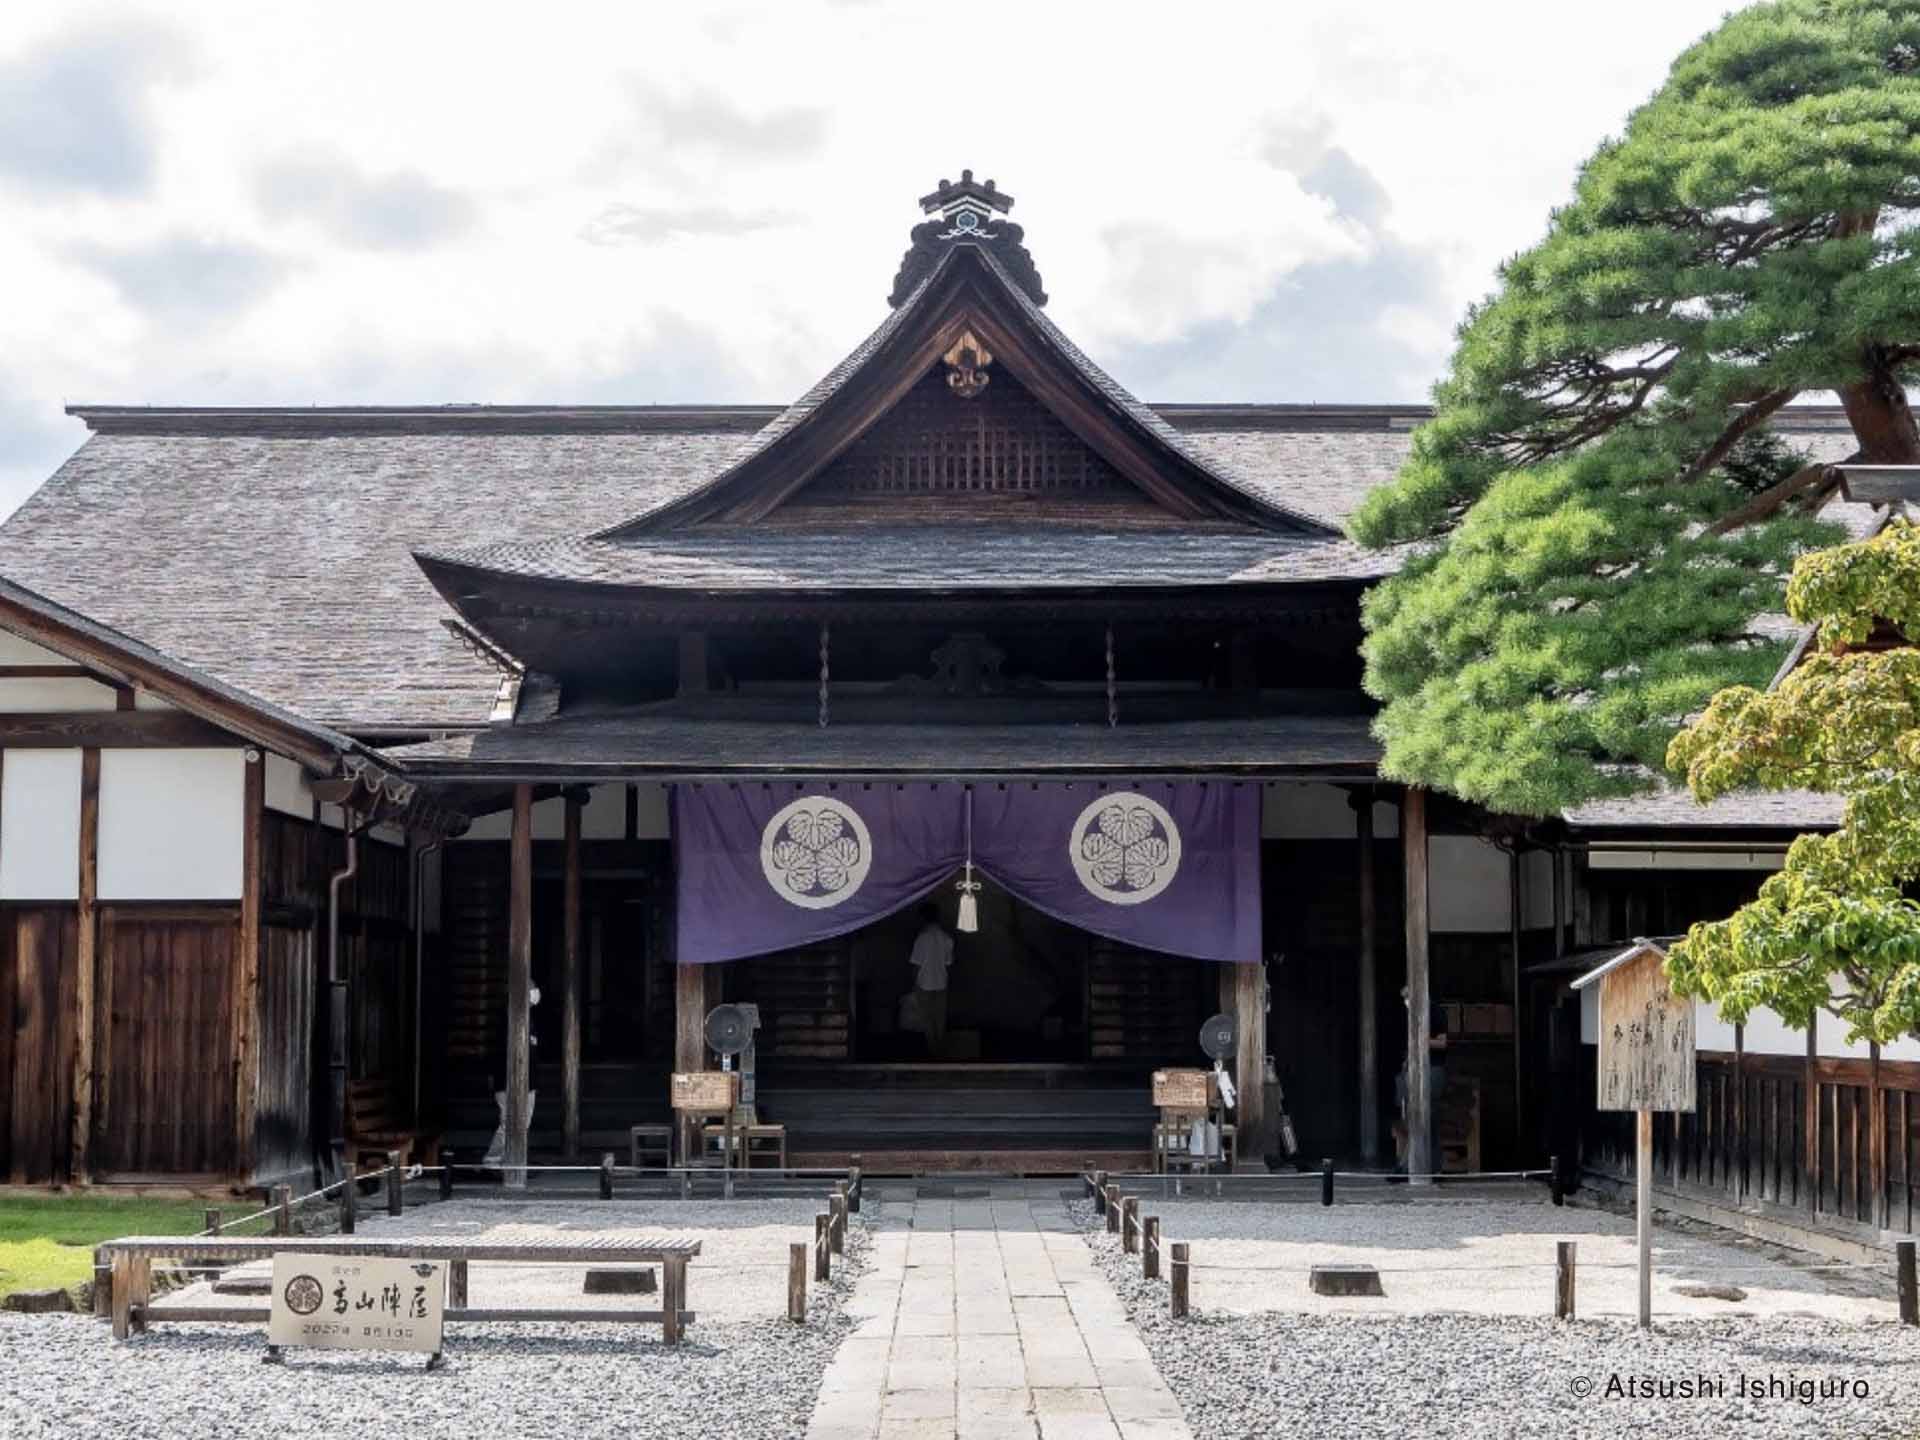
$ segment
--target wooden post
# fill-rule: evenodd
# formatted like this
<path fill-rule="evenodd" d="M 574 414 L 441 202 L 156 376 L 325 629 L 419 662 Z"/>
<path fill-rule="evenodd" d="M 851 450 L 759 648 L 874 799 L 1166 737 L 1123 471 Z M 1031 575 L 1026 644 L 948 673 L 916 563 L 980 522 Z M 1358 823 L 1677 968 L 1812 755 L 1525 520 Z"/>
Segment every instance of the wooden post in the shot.
<path fill-rule="evenodd" d="M 601 1159 L 599 1173 L 599 1195 L 602 1200 L 611 1201 L 614 1197 L 614 1179 L 615 1157 L 612 1152 L 605 1152 Z"/>
<path fill-rule="evenodd" d="M 1513 1059 L 1515 1087 L 1514 1133 L 1517 1145 L 1516 1156 L 1525 1158 L 1533 1153 L 1526 1125 L 1527 1073 L 1524 1056 L 1525 1027 L 1523 1014 L 1524 998 L 1522 974 L 1523 926 L 1523 870 L 1518 842 L 1509 852 L 1509 949 L 1510 982 L 1513 1025 Z"/>
<path fill-rule="evenodd" d="M 1433 1097 L 1428 1094 L 1430 1032 L 1428 823 L 1426 791 L 1410 786 L 1403 793 L 1400 825 L 1404 857 L 1405 893 L 1407 1065 L 1406 1084 L 1407 1171 L 1412 1184 L 1421 1185 L 1435 1168 L 1431 1147 Z"/>
<path fill-rule="evenodd" d="M 357 1167 L 355 1161 L 349 1160 L 345 1162 L 339 1205 L 339 1233 L 350 1235 L 355 1233 L 357 1204 L 356 1200 L 357 1186 Z"/>
<path fill-rule="evenodd" d="M 803 1241 L 790 1244 L 788 1275 L 788 1317 L 791 1322 L 804 1324 L 806 1319 L 807 1247 Z"/>
<path fill-rule="evenodd" d="M 1106 1229 L 1109 1234 L 1118 1234 L 1119 1229 L 1120 1211 L 1118 1186 L 1110 1183 L 1106 1188 L 1105 1210 L 1106 1222 Z"/>
<path fill-rule="evenodd" d="M 582 805 L 578 791 L 568 790 L 564 800 L 564 870 L 563 893 L 564 925 L 562 964 L 562 1121 L 564 1154 L 570 1159 L 580 1154 L 581 979 L 580 955 L 582 932 L 581 897 L 581 839 Z"/>
<path fill-rule="evenodd" d="M 1138 1198 L 1134 1196 L 1126 1196 L 1121 1201 L 1122 1219 L 1121 1231 L 1123 1253 L 1130 1254 L 1137 1253 L 1140 1247 L 1139 1233 Z"/>
<path fill-rule="evenodd" d="M 829 1242 L 832 1253 L 842 1256 L 845 1252 L 847 1219 L 846 1202 L 844 1194 L 837 1194 L 830 1198 Z"/>
<path fill-rule="evenodd" d="M 668 1256 L 662 1262 L 663 1340 L 668 1345 L 679 1344 L 683 1333 L 683 1311 L 685 1307 L 687 1291 L 687 1259 L 683 1256 Z"/>
<path fill-rule="evenodd" d="M 266 753 L 250 748 L 244 764 L 242 877 L 239 932 L 234 966 L 232 996 L 234 1076 L 234 1175 L 245 1184 L 252 1180 L 255 1163 L 256 1117 L 261 1052 L 259 982 L 263 943 L 263 912 L 265 901 L 264 848 Z"/>
<path fill-rule="evenodd" d="M 469 1262 L 465 1260 L 454 1260 L 449 1262 L 448 1271 L 448 1308 L 466 1308 L 469 1303 Z"/>
<path fill-rule="evenodd" d="M 103 1247 L 96 1247 L 93 1256 L 93 1274 L 92 1315 L 98 1319 L 110 1319 L 112 1312 L 112 1299 L 114 1292 L 112 1263 L 105 1259 Z"/>
<path fill-rule="evenodd" d="M 1869 1050 L 1869 1180 L 1873 1200 L 1869 1213 L 1875 1227 L 1883 1229 L 1890 1228 L 1890 1195 L 1887 1178 L 1887 1137 L 1881 1075 L 1881 1052 L 1878 1042 L 1871 1042 Z"/>
<path fill-rule="evenodd" d="M 1636 1151 L 1636 1226 L 1638 1273 L 1638 1326 L 1643 1329 L 1650 1329 L 1652 1310 L 1652 1213 L 1651 1190 L 1653 1154 L 1653 1111 L 1646 1109 L 1636 1111 L 1637 1138 Z"/>
<path fill-rule="evenodd" d="M 1160 1220 L 1158 1216 L 1145 1216 L 1142 1222 L 1142 1277 L 1149 1280 L 1158 1278 L 1160 1270 Z"/>
<path fill-rule="evenodd" d="M 453 1199 L 454 1181 L 454 1164 L 451 1152 L 443 1148 L 440 1156 L 439 1187 L 440 1199 L 444 1202 Z"/>
<path fill-rule="evenodd" d="M 1350 797 L 1355 811 L 1359 861 L 1359 930 L 1357 963 L 1359 996 L 1358 1067 L 1359 1139 L 1361 1154 L 1367 1164 L 1377 1164 L 1381 1158 L 1380 1133 L 1379 1056 L 1377 974 L 1377 905 L 1373 800 L 1371 791 L 1359 791 Z"/>
<path fill-rule="evenodd" d="M 1577 1241 L 1560 1241 L 1557 1245 L 1557 1257 L 1555 1303 L 1555 1315 L 1557 1319 L 1568 1320 L 1575 1318 L 1576 1308 L 1575 1296 L 1577 1252 Z"/>
<path fill-rule="evenodd" d="M 207 1208 L 204 1212 L 204 1229 L 206 1234 L 210 1236 L 217 1236 L 221 1234 L 223 1223 L 223 1211 L 219 1208 Z"/>
<path fill-rule="evenodd" d="M 1899 1321 L 1905 1326 L 1920 1326 L 1920 1282 L 1916 1276 L 1916 1241 L 1907 1240 L 1895 1242 Z"/>
<path fill-rule="evenodd" d="M 144 1333 L 148 1328 L 147 1310 L 151 1299 L 151 1256 L 136 1255 L 129 1258 L 128 1309 L 130 1326 L 132 1333 Z M 116 1283 L 116 1298 L 121 1288 Z"/>
<path fill-rule="evenodd" d="M 1233 1079 L 1238 1091 L 1234 1117 L 1236 1128 L 1236 1166 L 1246 1160 L 1262 1161 L 1271 1147 L 1267 1144 L 1264 1079 L 1267 1030 L 1265 962 L 1226 965 L 1221 976 L 1222 1009 L 1235 1018 L 1236 1050 L 1233 1062 Z"/>
<path fill-rule="evenodd" d="M 111 1263 L 110 1314 L 113 1338 L 117 1340 L 126 1340 L 131 1333 L 132 1257 L 122 1252 L 116 1252 Z"/>
<path fill-rule="evenodd" d="M 393 1217 L 402 1216 L 404 1207 L 404 1175 L 401 1152 L 389 1151 L 387 1157 L 388 1164 L 385 1177 L 387 1213 Z"/>
<path fill-rule="evenodd" d="M 1324 1207 L 1330 1207 L 1334 1204 L 1335 1192 L 1335 1174 L 1334 1161 L 1329 1157 L 1323 1157 L 1321 1164 L 1321 1202 Z"/>
<path fill-rule="evenodd" d="M 530 1009 L 532 925 L 532 786 L 523 782 L 514 786 L 510 848 L 509 917 L 504 1147 L 505 1170 L 504 1183 L 510 1188 L 525 1188 L 530 1122 Z"/>
<path fill-rule="evenodd" d="M 90 747 L 82 750 L 74 997 L 69 1160 L 68 1174 L 76 1184 L 92 1183 L 91 1142 L 93 1130 L 96 1068 L 108 1061 L 104 1045 L 97 1046 L 100 1018 L 96 1013 L 97 978 L 101 967 L 98 943 L 97 874 L 100 750 Z M 237 1036 L 252 1029 L 237 1012 L 234 1018 Z"/>
<path fill-rule="evenodd" d="M 704 1035 L 707 989 L 706 967 L 679 963 L 675 968 L 675 1072 L 692 1072 L 707 1069 L 707 1052 Z M 697 1156 L 700 1140 L 700 1120 L 676 1114 L 676 1151 L 682 1165 L 690 1163 Z"/>
<path fill-rule="evenodd" d="M 1093 1205 L 1095 1214 L 1104 1216 L 1106 1212 L 1106 1198 L 1107 1172 L 1096 1170 L 1093 1174 Z"/>
<path fill-rule="evenodd" d="M 1174 1242 L 1171 1248 L 1170 1283 L 1170 1313 L 1173 1318 L 1184 1318 L 1189 1312 L 1189 1283 L 1190 1251 L 1188 1242 Z"/>
<path fill-rule="evenodd" d="M 831 1278 L 831 1253 L 829 1231 L 832 1221 L 826 1213 L 816 1215 L 814 1246 L 814 1256 L 815 1264 L 814 1277 L 816 1281 L 825 1282 Z"/>
<path fill-rule="evenodd" d="M 862 1184 L 860 1167 L 856 1164 L 850 1168 L 847 1191 L 849 1199 L 849 1208 L 851 1213 L 860 1213 L 862 1197 Z"/>
<path fill-rule="evenodd" d="M 278 1236 L 288 1236 L 292 1234 L 292 1186 L 283 1184 L 275 1188 L 275 1203 L 274 1234 Z"/>

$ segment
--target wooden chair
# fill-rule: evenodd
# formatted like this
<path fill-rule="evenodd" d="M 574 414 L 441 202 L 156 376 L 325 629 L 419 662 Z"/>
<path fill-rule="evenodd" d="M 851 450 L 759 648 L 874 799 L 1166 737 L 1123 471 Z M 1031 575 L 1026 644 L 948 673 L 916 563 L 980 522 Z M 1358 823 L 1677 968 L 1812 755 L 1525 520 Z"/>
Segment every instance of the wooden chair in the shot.
<path fill-rule="evenodd" d="M 346 1134 L 343 1158 L 363 1169 L 370 1159 L 373 1165 L 385 1166 L 389 1152 L 399 1152 L 402 1165 L 433 1165 L 439 1160 L 440 1140 L 438 1134 L 420 1131 L 397 1121 L 397 1109 L 387 1083 L 383 1079 L 371 1078 L 349 1081 L 346 1098 Z"/>
<path fill-rule="evenodd" d="M 650 1168 L 669 1169 L 672 1164 L 672 1140 L 674 1128 L 671 1124 L 642 1124 L 630 1127 L 630 1164 L 634 1169 Z"/>
<path fill-rule="evenodd" d="M 757 1164 L 764 1168 L 769 1161 L 782 1171 L 788 1168 L 786 1130 L 784 1124 L 748 1124 L 740 1128 L 741 1147 L 740 1162 L 744 1168 L 754 1168 Z"/>

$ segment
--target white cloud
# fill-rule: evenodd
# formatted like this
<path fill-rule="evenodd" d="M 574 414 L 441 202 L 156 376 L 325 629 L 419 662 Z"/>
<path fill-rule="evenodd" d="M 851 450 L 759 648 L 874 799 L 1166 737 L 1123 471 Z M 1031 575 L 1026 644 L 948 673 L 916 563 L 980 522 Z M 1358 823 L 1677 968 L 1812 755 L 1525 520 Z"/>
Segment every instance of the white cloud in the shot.
<path fill-rule="evenodd" d="M 1599 28 L 1574 11 L 1511 0 L 1442 7 L 1402 0 L 1309 15 L 1265 2 L 1182 10 L 1118 0 L 1090 27 L 1083 7 L 973 0 L 965 21 L 914 2 L 568 6 L 564 23 L 526 25 L 520 7 L 474 5 L 454 27 L 433 6 L 103 3 L 76 20 L 67 0 L 15 0 L 0 38 L 0 118 L 67 107 L 71 145 L 0 143 L 0 271 L 10 278 L 0 355 L 33 357 L 0 378 L 0 511 L 55 465 L 76 434 L 61 402 L 788 400 L 877 324 L 921 194 L 966 164 L 1012 193 L 1059 322 L 1147 398 L 1419 399 L 1445 357 L 1447 329 L 1505 256 L 1536 238 L 1583 157 L 1658 83 L 1673 52 L 1717 21 L 1724 0 L 1619 0 Z M 1541 58 L 1579 51 L 1578 84 Z"/>

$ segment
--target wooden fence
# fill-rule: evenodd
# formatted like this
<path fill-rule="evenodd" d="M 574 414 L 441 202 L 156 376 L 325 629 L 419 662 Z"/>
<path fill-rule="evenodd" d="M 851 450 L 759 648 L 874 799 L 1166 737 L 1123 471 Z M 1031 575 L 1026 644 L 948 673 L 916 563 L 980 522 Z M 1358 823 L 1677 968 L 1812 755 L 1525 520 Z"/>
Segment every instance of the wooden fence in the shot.
<path fill-rule="evenodd" d="M 1860 1239 L 1920 1233 L 1920 1062 L 1703 1052 L 1698 1058 L 1698 1107 L 1692 1114 L 1656 1116 L 1654 1184 L 1674 1193 Z M 1596 1112 L 1589 1095 L 1581 1151 L 1586 1167 L 1630 1179 L 1633 1165 L 1632 1117 Z M 1584 1066 L 1591 1087 L 1593 1070 Z"/>

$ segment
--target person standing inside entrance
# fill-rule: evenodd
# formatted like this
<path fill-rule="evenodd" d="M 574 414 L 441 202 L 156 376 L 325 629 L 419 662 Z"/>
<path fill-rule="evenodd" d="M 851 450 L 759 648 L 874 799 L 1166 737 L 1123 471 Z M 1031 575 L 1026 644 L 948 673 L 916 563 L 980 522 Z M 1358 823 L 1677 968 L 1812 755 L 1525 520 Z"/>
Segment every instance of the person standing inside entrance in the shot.
<path fill-rule="evenodd" d="M 914 999 L 921 1027 L 927 1038 L 929 1056 L 936 1058 L 943 1052 L 948 1016 L 948 981 L 954 953 L 954 940 L 940 923 L 938 907 L 931 902 L 922 902 L 916 913 L 921 925 L 908 959 L 915 972 Z"/>

